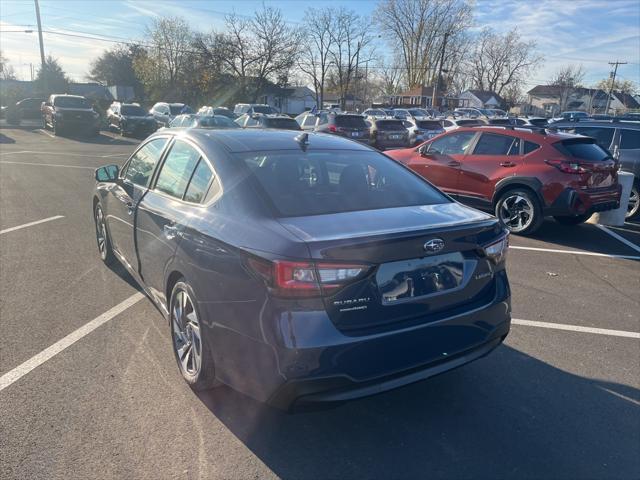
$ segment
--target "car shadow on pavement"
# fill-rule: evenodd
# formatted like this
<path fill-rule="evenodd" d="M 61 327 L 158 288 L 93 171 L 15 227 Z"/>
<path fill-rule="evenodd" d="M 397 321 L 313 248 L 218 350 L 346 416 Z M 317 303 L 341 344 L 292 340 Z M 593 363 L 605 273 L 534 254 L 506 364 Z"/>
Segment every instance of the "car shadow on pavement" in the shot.
<path fill-rule="evenodd" d="M 87 144 L 104 145 L 135 145 L 139 143 L 140 139 L 124 137 L 116 137 L 100 133 L 100 134 L 92 137 L 86 136 L 75 136 L 70 134 L 60 135 L 60 137 Z"/>
<path fill-rule="evenodd" d="M 12 138 L 0 133 L 0 144 L 11 144 L 15 143 L 15 139 Z"/>
<path fill-rule="evenodd" d="M 631 249 L 590 223 L 572 226 L 562 225 L 551 219 L 546 219 L 540 228 L 533 234 L 523 237 L 515 237 L 525 242 L 530 239 L 547 243 L 539 246 L 546 248 L 554 248 L 553 245 L 562 248 L 566 247 L 590 252 L 608 254 L 614 254 L 635 255 Z"/>
<path fill-rule="evenodd" d="M 290 415 L 267 407 L 224 387 L 200 394 L 200 399 L 221 422 L 278 476 L 285 479 L 320 478 L 324 479 L 469 478 L 639 478 L 640 467 L 640 391 L 632 387 L 578 376 L 561 370 L 507 346 L 502 346 L 486 358 L 450 373 L 394 391 L 344 404 L 335 409 Z"/>

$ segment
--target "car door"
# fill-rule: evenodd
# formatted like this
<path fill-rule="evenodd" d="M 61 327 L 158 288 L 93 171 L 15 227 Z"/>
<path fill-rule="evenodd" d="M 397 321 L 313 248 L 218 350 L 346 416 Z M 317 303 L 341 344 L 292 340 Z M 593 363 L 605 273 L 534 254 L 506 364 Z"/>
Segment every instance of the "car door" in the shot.
<path fill-rule="evenodd" d="M 619 138 L 618 157 L 622 170 L 633 173 L 636 177 L 640 177 L 640 130 L 621 127 L 619 127 Z"/>
<path fill-rule="evenodd" d="M 202 215 L 202 208 L 198 205 L 203 201 L 212 176 L 212 170 L 208 161 L 200 150 L 187 140 L 178 139 L 169 147 L 153 186 L 143 198 L 138 207 L 136 230 L 136 241 L 140 263 L 140 274 L 147 288 L 163 302 L 167 302 L 164 293 L 165 276 L 179 243 L 183 237 L 187 223 L 195 216 Z"/>
<path fill-rule="evenodd" d="M 476 135 L 474 131 L 466 131 L 448 134 L 426 144 L 424 149 L 419 149 L 416 156 L 412 160 L 410 164 L 411 168 L 442 190 L 453 195 L 457 194 L 458 184 L 458 173 L 461 162 L 467 150 L 471 145 Z"/>
<path fill-rule="evenodd" d="M 113 248 L 131 271 L 137 272 L 138 266 L 134 236 L 134 228 L 136 221 L 136 212 L 138 204 L 147 191 L 155 168 L 161 156 L 169 137 L 156 137 L 142 145 L 131 157 L 124 168 L 117 182 L 113 184 L 108 197 L 105 212 Z"/>
<path fill-rule="evenodd" d="M 521 153 L 521 139 L 514 136 L 486 132 L 482 132 L 473 149 L 461 161 L 458 190 L 462 199 L 479 207 L 490 206 L 497 181 L 509 176 L 516 175 L 523 160 Z"/>

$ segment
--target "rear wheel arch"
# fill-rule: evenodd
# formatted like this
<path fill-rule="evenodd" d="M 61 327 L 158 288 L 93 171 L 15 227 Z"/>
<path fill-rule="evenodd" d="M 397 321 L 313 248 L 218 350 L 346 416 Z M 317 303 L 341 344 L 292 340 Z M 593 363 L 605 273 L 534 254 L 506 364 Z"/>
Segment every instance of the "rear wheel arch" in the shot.
<path fill-rule="evenodd" d="M 174 270 L 168 275 L 166 285 L 165 292 L 165 296 L 167 305 L 167 309 L 169 308 L 169 304 L 172 292 L 174 287 L 177 283 L 185 278 L 181 272 Z"/>
<path fill-rule="evenodd" d="M 502 180 L 497 183 L 492 200 L 492 205 L 494 209 L 497 203 L 503 194 L 509 190 L 520 189 L 530 190 L 536 196 L 542 207 L 546 205 L 541 192 L 542 188 L 542 184 L 539 179 L 530 177 L 510 177 Z"/>

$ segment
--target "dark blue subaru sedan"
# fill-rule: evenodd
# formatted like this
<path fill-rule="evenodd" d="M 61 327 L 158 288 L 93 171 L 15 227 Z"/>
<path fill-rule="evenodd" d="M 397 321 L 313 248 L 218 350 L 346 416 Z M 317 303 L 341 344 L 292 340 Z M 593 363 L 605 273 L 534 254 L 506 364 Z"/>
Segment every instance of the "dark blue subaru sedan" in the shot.
<path fill-rule="evenodd" d="M 456 203 L 410 170 L 367 146 L 335 136 L 290 131 L 218 130 L 190 129 L 186 131 L 163 130 L 146 139 L 121 168 L 111 165 L 97 169 L 93 208 L 99 252 L 106 264 L 119 260 L 138 281 L 169 322 L 175 358 L 184 378 L 196 391 L 224 383 L 259 400 L 287 409 L 301 403 L 341 401 L 381 392 L 433 376 L 484 356 L 503 341 L 510 329 L 510 291 L 505 268 L 508 237 L 495 218 Z"/>

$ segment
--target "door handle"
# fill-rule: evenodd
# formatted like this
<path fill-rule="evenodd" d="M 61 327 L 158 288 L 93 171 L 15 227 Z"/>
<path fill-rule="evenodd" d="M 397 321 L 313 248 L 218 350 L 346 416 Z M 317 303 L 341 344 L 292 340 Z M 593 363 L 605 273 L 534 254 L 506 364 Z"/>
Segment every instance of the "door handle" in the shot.
<path fill-rule="evenodd" d="M 127 213 L 130 215 L 132 215 L 134 210 L 134 206 L 132 202 L 128 202 L 128 200 L 125 204 L 127 208 Z"/>
<path fill-rule="evenodd" d="M 508 161 L 504 162 L 501 162 L 499 165 L 503 167 L 515 167 L 516 165 L 515 163 Z"/>
<path fill-rule="evenodd" d="M 163 229 L 165 237 L 167 240 L 171 240 L 180 235 L 180 233 L 177 227 L 173 225 L 164 225 Z"/>

